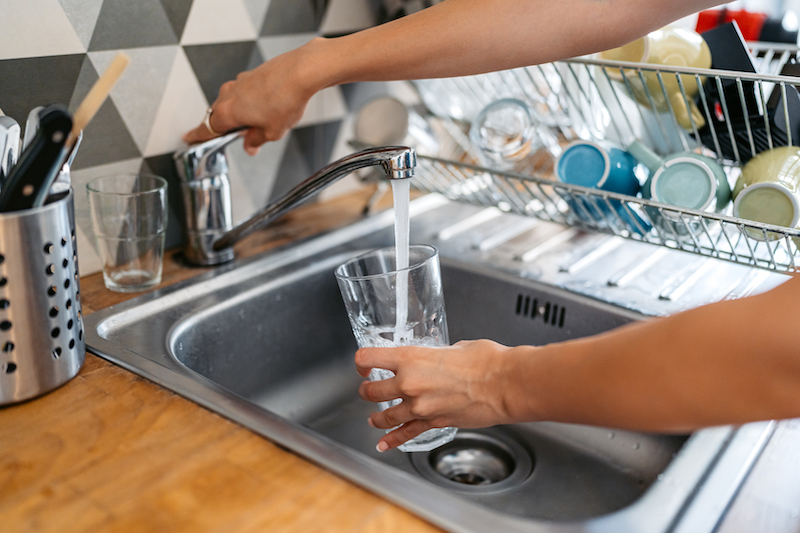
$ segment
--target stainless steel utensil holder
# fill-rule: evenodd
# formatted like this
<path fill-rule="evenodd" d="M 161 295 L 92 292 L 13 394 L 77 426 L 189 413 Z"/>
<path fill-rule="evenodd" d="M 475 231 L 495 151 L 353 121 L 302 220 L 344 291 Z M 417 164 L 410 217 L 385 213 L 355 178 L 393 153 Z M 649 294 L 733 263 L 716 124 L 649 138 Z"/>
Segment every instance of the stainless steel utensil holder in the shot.
<path fill-rule="evenodd" d="M 638 63 L 619 63 L 583 58 L 481 75 L 412 82 L 442 128 L 449 133 L 457 148 L 443 158 L 418 156 L 418 173 L 412 183 L 422 190 L 442 193 L 450 199 L 480 205 L 499 206 L 502 210 L 774 271 L 793 272 L 800 270 L 800 230 L 774 226 L 730 216 L 730 208 L 722 213 L 700 212 L 638 198 L 560 183 L 545 175 L 514 174 L 473 165 L 477 159 L 465 135 L 470 120 L 487 104 L 501 98 L 516 98 L 528 102 L 536 116 L 565 143 L 576 139 L 609 140 L 625 147 L 636 138 L 661 155 L 700 148 L 701 143 L 724 166 L 732 183 L 743 164 L 756 153 L 781 145 L 800 145 L 797 132 L 784 126 L 798 120 L 790 115 L 790 105 L 776 106 L 775 100 L 788 102 L 800 78 L 776 74 L 788 64 L 800 63 L 798 47 L 752 42 L 751 49 L 759 74 L 708 69 L 679 68 Z M 668 95 L 664 79 L 675 78 L 688 107 L 688 82 L 699 90 L 695 102 L 705 118 L 705 126 L 692 119 L 690 129 L 681 128 L 670 108 L 666 111 L 656 109 L 654 95 L 644 80 L 645 73 L 655 73 L 664 99 Z M 649 101 L 649 106 L 636 101 L 635 86 L 640 100 Z"/>
<path fill-rule="evenodd" d="M 58 387 L 77 375 L 85 359 L 84 327 L 81 309 L 74 218 L 73 195 L 71 191 L 65 197 L 39 208 L 0 214 L 0 405 L 14 403 L 36 397 Z"/>

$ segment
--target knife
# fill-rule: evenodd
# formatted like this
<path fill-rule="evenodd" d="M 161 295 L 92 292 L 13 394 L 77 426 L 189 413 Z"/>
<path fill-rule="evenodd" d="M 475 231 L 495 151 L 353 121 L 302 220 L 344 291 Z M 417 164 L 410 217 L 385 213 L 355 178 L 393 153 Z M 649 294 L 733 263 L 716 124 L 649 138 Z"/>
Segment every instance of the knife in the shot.
<path fill-rule="evenodd" d="M 52 183 L 61 167 L 61 154 L 73 124 L 71 116 L 65 107 L 60 105 L 52 105 L 41 110 L 39 114 L 39 126 L 38 130 L 20 156 L 19 160 L 10 172 L 0 193 L 0 212 L 16 211 L 42 205 Z"/>
<path fill-rule="evenodd" d="M 6 178 L 17 161 L 19 155 L 20 137 L 21 130 L 19 125 L 13 118 L 6 116 L 0 116 L 0 187 L 1 189 Z"/>

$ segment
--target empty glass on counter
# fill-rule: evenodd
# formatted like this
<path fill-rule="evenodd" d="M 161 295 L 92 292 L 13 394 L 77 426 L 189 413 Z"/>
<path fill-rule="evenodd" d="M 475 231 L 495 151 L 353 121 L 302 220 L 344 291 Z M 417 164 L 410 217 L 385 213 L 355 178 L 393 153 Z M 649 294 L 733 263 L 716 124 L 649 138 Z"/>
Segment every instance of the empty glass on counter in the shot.
<path fill-rule="evenodd" d="M 132 292 L 148 290 L 161 282 L 163 256 L 167 221 L 167 183 L 164 178 L 146 174 L 119 174 L 97 178 L 87 184 L 91 216 L 99 254 L 103 264 L 103 278 L 107 289 L 119 292 Z"/>
<path fill-rule="evenodd" d="M 411 245 L 409 249 L 408 268 L 398 270 L 395 247 L 374 250 L 354 258 L 337 268 L 335 273 L 347 311 L 350 322 L 359 347 L 391 347 L 408 345 L 431 346 L 445 346 L 449 344 L 439 263 L 438 251 L 434 247 L 426 245 Z M 457 429 L 450 427 L 431 429 L 400 446 L 401 451 L 429 451 L 454 439 Z M 394 375 L 390 370 L 373 369 L 370 380 L 390 379 Z M 399 399 L 388 402 L 381 402 L 380 409 L 384 410 L 403 401 Z"/>
<path fill-rule="evenodd" d="M 534 117 L 531 107 L 521 100 L 510 98 L 496 100 L 482 109 L 470 126 L 470 141 L 477 154 L 480 164 L 490 168 L 521 173 L 533 173 L 551 162 L 553 156 L 561 151 L 553 134 Z"/>

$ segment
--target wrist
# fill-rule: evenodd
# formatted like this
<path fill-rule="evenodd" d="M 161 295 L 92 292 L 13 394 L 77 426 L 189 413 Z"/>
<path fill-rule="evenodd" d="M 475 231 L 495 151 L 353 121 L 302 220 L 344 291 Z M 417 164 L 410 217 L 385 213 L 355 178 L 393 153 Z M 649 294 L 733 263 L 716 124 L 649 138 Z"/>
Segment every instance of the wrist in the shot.
<path fill-rule="evenodd" d="M 341 70 L 343 62 L 336 50 L 337 44 L 335 39 L 316 37 L 296 50 L 301 54 L 297 64 L 298 77 L 303 88 L 312 95 L 323 89 L 348 82 Z"/>

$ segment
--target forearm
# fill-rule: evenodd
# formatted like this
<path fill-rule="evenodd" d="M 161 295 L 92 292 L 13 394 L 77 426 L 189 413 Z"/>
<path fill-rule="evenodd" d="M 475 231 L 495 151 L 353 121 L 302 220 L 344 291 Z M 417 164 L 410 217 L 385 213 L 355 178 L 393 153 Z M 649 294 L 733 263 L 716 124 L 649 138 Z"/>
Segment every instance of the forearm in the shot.
<path fill-rule="evenodd" d="M 651 322 L 632 325 L 595 337 L 533 349 L 519 348 L 515 358 L 526 383 L 518 383 L 513 396 L 525 397 L 520 402 L 508 402 L 522 408 L 513 418 L 565 421 L 655 431 L 685 431 L 705 426 L 800 416 L 800 351 L 792 334 L 799 280 L 795 279 L 773 292 L 753 298 L 715 304 Z"/>
<path fill-rule="evenodd" d="M 473 74 L 542 63 L 594 52 L 624 44 L 666 24 L 705 7 L 717 4 L 719 0 L 654 2 L 650 0 L 563 0 L 556 2 L 541 0 L 447 0 L 428 9 L 389 23 L 344 37 L 311 43 L 314 51 L 314 74 L 320 87 L 349 82 L 444 77 Z"/>

